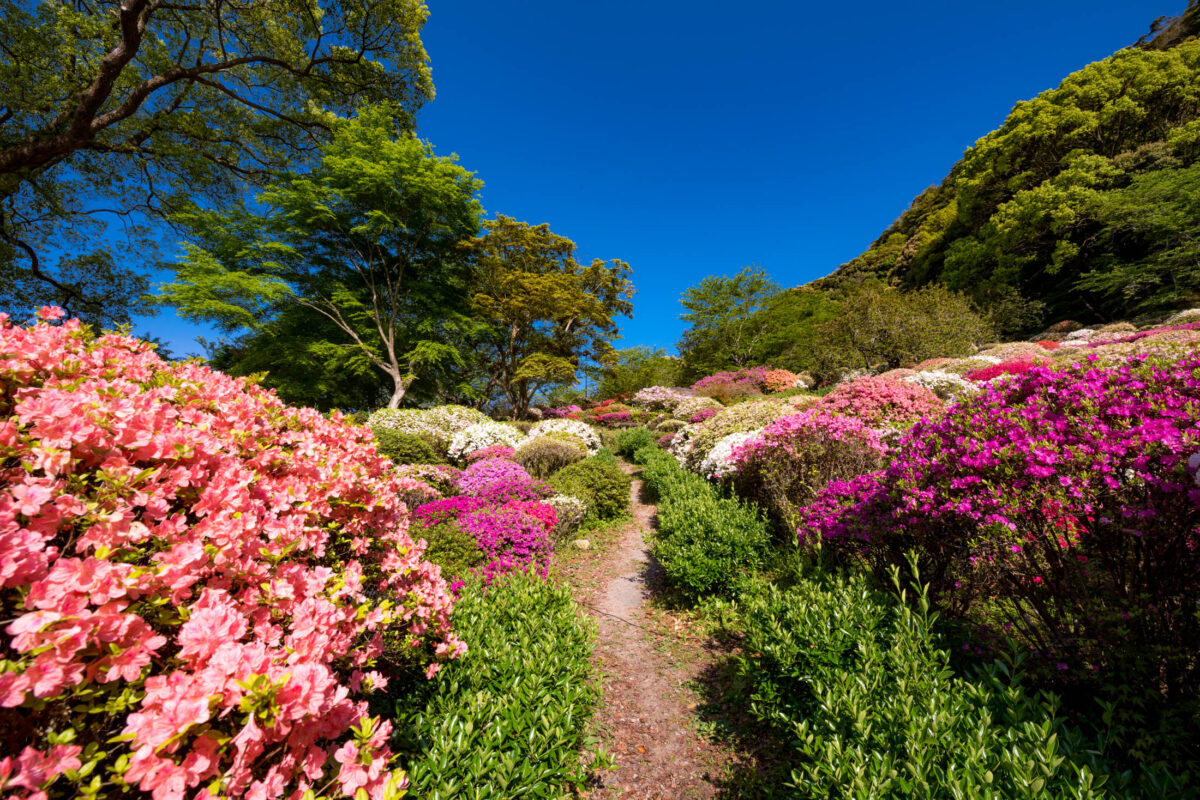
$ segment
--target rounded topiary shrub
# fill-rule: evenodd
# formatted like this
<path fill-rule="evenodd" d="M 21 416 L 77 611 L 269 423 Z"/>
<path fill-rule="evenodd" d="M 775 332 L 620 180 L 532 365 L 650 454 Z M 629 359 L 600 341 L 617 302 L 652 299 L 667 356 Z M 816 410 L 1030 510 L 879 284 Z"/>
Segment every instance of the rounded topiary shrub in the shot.
<path fill-rule="evenodd" d="M 629 509 L 631 479 L 611 457 L 591 457 L 561 469 L 550 478 L 549 482 L 556 492 L 579 498 L 586 506 L 588 516 L 594 519 L 611 519 L 619 516 Z"/>
<path fill-rule="evenodd" d="M 450 628 L 451 597 L 439 571 L 413 543 L 400 495 L 405 482 L 376 451 L 369 431 L 312 410 L 286 407 L 274 394 L 197 364 L 164 362 L 143 342 L 113 333 L 94 338 L 76 321 L 17 328 L 0 315 L 0 616 L 5 621 L 0 688 L 5 749 L 15 757 L 0 762 L 0 782 L 60 797 L 99 793 L 107 797 L 140 791 L 164 798 L 200 796 L 211 785 L 227 797 L 396 795 L 405 783 L 404 773 L 390 767 L 389 722 L 370 716 L 365 696 L 386 684 L 393 663 L 419 663 L 464 652 Z M 62 316 L 58 309 L 43 309 L 44 320 Z"/>
<path fill-rule="evenodd" d="M 380 427 L 374 431 L 378 452 L 398 464 L 436 464 L 445 461 L 428 439 L 418 434 L 401 432 L 393 429 Z"/>
<path fill-rule="evenodd" d="M 551 434 L 524 441 L 516 451 L 514 459 L 535 478 L 546 479 L 562 468 L 587 458 L 587 448 L 581 439 L 570 434 L 562 434 L 558 436 Z"/>

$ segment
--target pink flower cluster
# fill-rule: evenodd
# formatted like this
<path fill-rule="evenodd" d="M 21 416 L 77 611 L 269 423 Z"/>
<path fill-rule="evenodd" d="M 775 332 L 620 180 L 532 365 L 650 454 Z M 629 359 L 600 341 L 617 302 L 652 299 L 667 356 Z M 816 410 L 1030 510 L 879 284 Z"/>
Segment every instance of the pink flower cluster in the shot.
<path fill-rule="evenodd" d="M 739 369 L 741 370 L 721 372 L 703 378 L 694 383 L 691 388 L 696 392 L 707 393 L 724 390 L 740 390 L 750 393 L 758 393 L 762 391 L 766 375 L 772 370 L 769 366 L 762 366 Z"/>
<path fill-rule="evenodd" d="M 377 455 L 368 429 L 284 405 L 271 393 L 192 363 L 166 364 L 143 342 L 113 334 L 93 338 L 77 321 L 18 328 L 0 314 L 0 612 L 7 623 L 0 703 L 37 733 L 20 754 L 0 759 L 0 780 L 9 796 L 40 797 L 51 782 L 57 795 L 76 795 L 97 776 L 114 795 L 127 786 L 163 800 L 197 796 L 214 784 L 224 796 L 298 797 L 307 791 L 380 797 L 405 785 L 387 746 L 390 724 L 370 716 L 364 696 L 388 683 L 380 664 L 390 641 L 445 659 L 466 651 L 450 630 L 451 597 L 437 567 L 426 561 L 408 534 L 406 509 L 397 496 L 411 485 Z M 42 319 L 59 318 L 59 309 L 43 309 Z"/>
<path fill-rule="evenodd" d="M 509 499 L 532 500 L 548 497 L 552 492 L 545 484 L 532 478 L 523 467 L 516 463 L 503 458 L 491 458 L 478 461 L 466 468 L 457 480 L 457 488 L 461 493 L 496 503 L 504 502 Z"/>
<path fill-rule="evenodd" d="M 1097 338 L 1089 341 L 1087 346 L 1092 348 L 1115 344 L 1132 343 L 1145 338 L 1176 331 L 1191 331 L 1200 330 L 1200 322 L 1195 322 L 1176 325 L 1166 326 L 1127 334 L 1113 338 L 1101 339 Z"/>
<path fill-rule="evenodd" d="M 943 608 L 983 624 L 1000 618 L 1048 664 L 1066 663 L 1086 673 L 1112 666 L 1111 643 L 1123 641 L 1122 650 L 1168 660 L 1151 666 L 1153 676 L 1168 676 L 1200 638 L 1200 488 L 1196 484 L 1200 458 L 1190 460 L 1200 448 L 1200 356 L 1172 362 L 1135 357 L 1114 368 L 1081 362 L 1056 371 L 1038 365 L 1012 380 L 984 385 L 979 393 L 963 399 L 941 419 L 919 424 L 899 443 L 884 471 L 830 484 L 802 514 L 798 532 L 801 537 L 818 536 L 884 572 L 914 547 L 921 556 L 922 574 Z M 1195 695 L 1194 682 L 1173 688 Z"/>
<path fill-rule="evenodd" d="M 544 575 L 554 547 L 545 521 L 517 505 L 507 504 L 498 508 L 487 508 L 462 516 L 459 521 L 463 530 L 472 535 L 485 555 L 486 562 L 482 567 L 483 582 L 490 583 L 496 576 L 534 566 Z"/>
<path fill-rule="evenodd" d="M 688 421 L 691 424 L 701 424 L 719 413 L 720 409 L 714 408 L 704 408 L 692 415 Z"/>
<path fill-rule="evenodd" d="M 582 412 L 582 408 L 577 405 L 571 405 L 563 407 L 543 409 L 541 413 L 543 418 L 565 418 L 575 416 Z"/>
<path fill-rule="evenodd" d="M 629 421 L 632 417 L 631 411 L 615 411 L 617 412 L 603 413 L 595 416 L 593 420 L 597 423 L 607 427 L 619 423 Z"/>
<path fill-rule="evenodd" d="M 999 377 L 1007 375 L 1020 375 L 1026 373 L 1036 365 L 1031 361 L 1022 361 L 1008 361 L 993 365 L 969 372 L 965 377 L 970 380 L 977 382 L 987 382 Z"/>
<path fill-rule="evenodd" d="M 817 407 L 854 417 L 875 428 L 908 426 L 923 418 L 937 416 L 946 404 L 930 390 L 917 384 L 877 376 L 862 378 L 841 384 L 820 400 Z"/>
<path fill-rule="evenodd" d="M 493 445 L 488 447 L 473 451 L 467 455 L 466 460 L 468 464 L 487 459 L 511 459 L 515 454 L 515 449 L 511 447 L 503 445 Z"/>

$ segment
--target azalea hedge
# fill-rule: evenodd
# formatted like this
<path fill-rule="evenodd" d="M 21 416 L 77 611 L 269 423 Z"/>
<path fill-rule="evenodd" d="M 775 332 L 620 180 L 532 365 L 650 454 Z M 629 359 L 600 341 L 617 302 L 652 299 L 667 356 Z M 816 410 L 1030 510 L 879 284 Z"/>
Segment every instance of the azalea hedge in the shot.
<path fill-rule="evenodd" d="M 75 320 L 52 325 L 62 311 L 43 308 L 41 323 L 22 329 L 0 314 L 0 613 L 5 622 L 0 667 L 0 725 L 9 754 L 0 761 L 0 783 L 7 797 L 111 796 L 138 789 L 160 800 L 200 795 L 398 797 L 408 781 L 388 746 L 391 724 L 369 713 L 367 698 L 399 674 L 428 673 L 467 650 L 451 629 L 452 598 L 440 573 L 410 536 L 402 493 L 424 485 L 392 471 L 365 429 L 282 404 L 272 393 L 196 364 L 163 362 L 147 344 L 122 335 L 93 336 Z"/>

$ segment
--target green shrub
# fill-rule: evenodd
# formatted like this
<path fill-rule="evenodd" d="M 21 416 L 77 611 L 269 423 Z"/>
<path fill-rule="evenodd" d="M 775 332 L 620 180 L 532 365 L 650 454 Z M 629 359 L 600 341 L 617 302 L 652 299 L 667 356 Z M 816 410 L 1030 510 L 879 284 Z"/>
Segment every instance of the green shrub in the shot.
<path fill-rule="evenodd" d="M 534 477 L 543 480 L 565 467 L 582 460 L 587 457 L 587 448 L 579 437 L 568 435 L 570 440 L 546 434 L 524 442 L 517 448 L 514 459 Z"/>
<path fill-rule="evenodd" d="M 666 419 L 657 426 L 656 431 L 659 435 L 663 435 L 677 432 L 687 426 L 687 422 L 676 419 Z"/>
<path fill-rule="evenodd" d="M 550 477 L 549 482 L 556 492 L 573 496 L 582 500 L 588 509 L 587 514 L 588 519 L 604 520 L 616 518 L 626 512 L 629 506 L 631 478 L 620 467 L 609 451 L 602 449 L 597 455 L 565 467 Z"/>
<path fill-rule="evenodd" d="M 468 654 L 447 664 L 415 701 L 400 699 L 394 708 L 395 746 L 411 781 L 410 796 L 424 800 L 527 798 L 561 798 L 584 786 L 588 774 L 580 759 L 584 728 L 599 698 L 591 677 L 590 657 L 594 623 L 578 611 L 567 588 L 527 574 L 515 573 L 493 583 L 485 592 L 478 584 L 469 583 L 454 607 L 455 632 L 470 644 Z"/>
<path fill-rule="evenodd" d="M 387 457 L 397 464 L 435 464 L 444 462 L 436 448 L 425 438 L 417 434 L 401 432 L 386 428 L 375 428 L 374 432 L 379 453 Z"/>
<path fill-rule="evenodd" d="M 634 458 L 644 466 L 643 479 L 658 496 L 657 532 L 652 547 L 653 554 L 660 563 L 669 582 L 691 599 L 713 594 L 727 594 L 741 575 L 759 567 L 764 563 L 769 549 L 770 533 L 768 522 L 757 509 L 721 495 L 717 488 L 702 478 L 681 468 L 673 457 L 654 447 L 638 450 Z"/>
<path fill-rule="evenodd" d="M 481 563 L 485 554 L 472 535 L 460 529 L 456 521 L 450 520 L 429 526 L 414 526 L 411 532 L 413 538 L 424 538 L 428 544 L 425 554 L 426 559 L 441 566 L 443 576 L 448 580 L 455 578 L 466 578 L 471 568 Z"/>
<path fill-rule="evenodd" d="M 655 438 L 646 427 L 638 427 L 621 431 L 615 436 L 615 448 L 618 453 L 628 458 L 632 458 L 638 449 L 655 445 Z"/>
<path fill-rule="evenodd" d="M 934 621 L 924 589 L 908 604 L 870 588 L 863 577 L 822 576 L 816 579 L 802 577 L 788 589 L 762 583 L 739 598 L 744 637 L 739 666 L 753 716 L 775 728 L 791 745 L 786 796 L 798 798 L 864 797 L 883 798 L 1082 798 L 1187 796 L 1177 781 L 1158 768 L 1136 776 L 1118 771 L 1095 754 L 1095 745 L 1057 716 L 1058 698 L 1025 689 L 1021 667 L 997 661 L 967 679 L 954 673 L 949 650 L 934 631 Z"/>

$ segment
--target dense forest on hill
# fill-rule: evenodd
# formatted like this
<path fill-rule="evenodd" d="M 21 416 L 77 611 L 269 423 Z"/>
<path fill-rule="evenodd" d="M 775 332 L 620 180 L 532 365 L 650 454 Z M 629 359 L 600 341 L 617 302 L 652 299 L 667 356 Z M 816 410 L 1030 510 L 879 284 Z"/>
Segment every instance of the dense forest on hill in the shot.
<path fill-rule="evenodd" d="M 940 184 L 929 188 L 863 253 L 811 287 L 835 291 L 868 277 L 881 277 L 904 289 L 938 283 L 967 293 L 994 318 L 1002 333 L 1031 332 L 1044 322 L 1065 318 L 1102 322 L 1160 312 L 1200 301 L 1200 106 L 1200 2 L 1194 0 L 1180 17 L 1156 22 L 1151 34 L 1134 45 L 1069 75 L 1059 86 L 1016 104 L 1001 127 L 976 141 Z"/>

